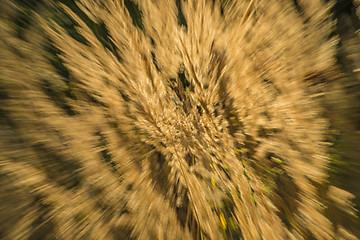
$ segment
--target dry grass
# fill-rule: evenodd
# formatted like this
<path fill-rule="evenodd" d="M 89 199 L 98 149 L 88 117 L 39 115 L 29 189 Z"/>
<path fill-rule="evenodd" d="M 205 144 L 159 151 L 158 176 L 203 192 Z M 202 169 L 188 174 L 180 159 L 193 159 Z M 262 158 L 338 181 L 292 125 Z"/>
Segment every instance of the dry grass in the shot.
<path fill-rule="evenodd" d="M 0 22 L 0 174 L 0 238 L 7 239 L 294 239 L 356 239 L 359 224 L 352 199 L 354 195 L 334 184 L 329 176 L 333 160 L 330 155 L 335 134 L 341 132 L 344 139 L 355 146 L 359 141 L 355 110 L 359 105 L 352 103 L 360 91 L 349 92 L 346 84 L 357 87 L 359 77 L 353 69 L 359 68 L 357 57 L 345 52 L 360 41 L 353 30 L 352 43 L 345 44 L 343 56 L 355 65 L 346 70 L 337 62 L 338 42 L 345 41 L 336 31 L 336 23 L 331 16 L 332 1 L 312 0 L 298 0 L 298 6 L 287 0 L 261 0 L 241 1 L 223 0 L 153 1 L 149 0 L 119 1 L 47 1 L 29 8 L 16 1 L 3 0 Z M 358 151 L 349 146 L 345 154 L 358 168 Z M 27 27 L 18 29 L 15 19 L 27 15 Z"/>

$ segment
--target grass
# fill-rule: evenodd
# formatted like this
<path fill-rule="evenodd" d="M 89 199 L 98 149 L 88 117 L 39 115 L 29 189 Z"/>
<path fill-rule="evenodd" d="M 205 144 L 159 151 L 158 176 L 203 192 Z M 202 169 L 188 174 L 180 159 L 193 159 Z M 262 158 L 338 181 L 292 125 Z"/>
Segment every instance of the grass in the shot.
<path fill-rule="evenodd" d="M 357 238 L 359 234 L 356 206 L 360 195 L 356 178 L 359 172 L 358 155 L 355 150 L 358 143 L 356 123 L 357 74 L 355 46 L 360 43 L 354 29 L 345 34 L 338 30 L 333 17 L 334 1 L 233 1 L 229 0 L 171 1 L 130 0 L 122 1 L 101 1 L 71 0 L 31 2 L 5 0 L 0 19 L 0 125 L 0 204 L 0 238 L 9 239 L 43 238 L 48 239 L 323 239 Z M 339 12 L 334 18 L 342 20 Z"/>

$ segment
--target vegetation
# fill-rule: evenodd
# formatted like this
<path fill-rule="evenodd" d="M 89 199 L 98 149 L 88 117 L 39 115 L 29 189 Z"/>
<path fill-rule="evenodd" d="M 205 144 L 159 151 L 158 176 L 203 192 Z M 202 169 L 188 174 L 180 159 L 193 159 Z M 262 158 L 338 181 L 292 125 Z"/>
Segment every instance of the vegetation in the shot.
<path fill-rule="evenodd" d="M 359 207 L 360 203 L 360 167 L 358 146 L 360 142 L 360 70 L 359 2 L 314 0 L 164 0 L 160 1 L 144 0 L 40 0 L 0 0 L 0 239 L 360 239 Z"/>

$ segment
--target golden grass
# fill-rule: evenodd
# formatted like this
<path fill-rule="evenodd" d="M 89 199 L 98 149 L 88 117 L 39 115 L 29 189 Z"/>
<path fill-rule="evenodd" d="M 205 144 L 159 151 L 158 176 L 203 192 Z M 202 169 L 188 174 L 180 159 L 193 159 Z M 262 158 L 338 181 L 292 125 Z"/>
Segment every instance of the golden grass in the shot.
<path fill-rule="evenodd" d="M 0 108 L 1 112 L 0 161 L 0 238 L 9 239 L 289 239 L 356 239 L 358 221 L 352 200 L 355 195 L 334 185 L 329 179 L 329 170 L 332 166 L 329 155 L 335 130 L 354 129 L 346 114 L 336 118 L 336 114 L 351 112 L 347 107 L 351 101 L 342 85 L 358 78 L 350 78 L 335 60 L 341 36 L 334 34 L 335 24 L 331 17 L 332 1 L 297 0 L 299 11 L 292 1 L 266 0 L 237 1 L 227 0 L 153 1 L 149 0 L 105 1 L 46 1 L 30 10 L 7 0 L 1 2 L 5 7 L 0 20 Z M 20 35 L 14 19 L 24 12 L 31 15 L 29 25 Z M 343 135 L 352 143 L 358 143 L 357 134 Z M 345 108 L 338 107 L 336 97 L 343 101 Z"/>

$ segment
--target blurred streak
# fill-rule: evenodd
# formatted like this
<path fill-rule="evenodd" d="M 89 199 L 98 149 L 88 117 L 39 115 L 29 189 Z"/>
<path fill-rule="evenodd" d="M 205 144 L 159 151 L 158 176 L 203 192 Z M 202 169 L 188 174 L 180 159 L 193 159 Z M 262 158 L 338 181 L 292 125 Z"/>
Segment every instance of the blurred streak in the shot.
<path fill-rule="evenodd" d="M 273 239 L 360 239 L 360 166 L 359 159 L 360 127 L 360 0 L 243 0 L 166 0 L 162 1 L 140 0 L 109 0 L 99 1 L 77 0 L 0 0 L 0 239 Z"/>

